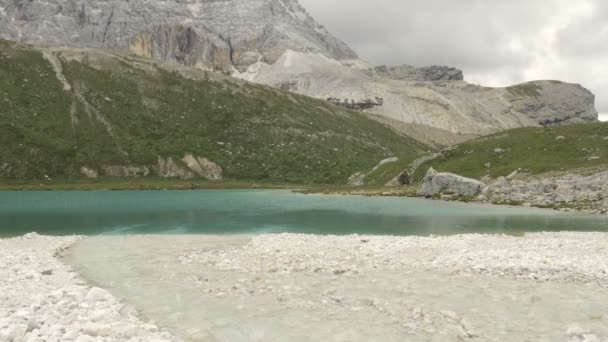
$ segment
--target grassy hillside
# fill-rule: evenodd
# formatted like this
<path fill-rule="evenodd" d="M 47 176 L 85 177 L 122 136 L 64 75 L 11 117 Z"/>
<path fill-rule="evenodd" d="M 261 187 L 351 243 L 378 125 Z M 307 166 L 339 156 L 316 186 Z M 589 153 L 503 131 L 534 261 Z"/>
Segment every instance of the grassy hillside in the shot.
<path fill-rule="evenodd" d="M 417 171 L 416 178 L 420 179 L 431 166 L 439 171 L 456 173 L 467 177 L 480 178 L 486 175 L 493 177 L 506 176 L 518 168 L 527 168 L 534 174 L 556 171 L 565 171 L 575 169 L 608 165 L 608 123 L 593 123 L 545 128 L 519 128 L 476 139 L 453 147 L 445 151 L 439 159 L 422 165 Z"/>
<path fill-rule="evenodd" d="M 83 178 L 79 168 L 86 166 L 99 171 L 103 179 L 103 165 L 145 165 L 154 168 L 158 163 L 158 157 L 171 157 L 179 163 L 186 153 L 204 157 L 221 166 L 225 179 L 298 183 L 341 184 L 353 173 L 370 169 L 382 159 L 393 157 L 410 160 L 429 148 L 404 135 L 398 133 L 360 113 L 347 111 L 321 101 L 206 73 L 198 70 L 176 69 L 131 56 L 116 55 L 101 51 L 55 50 L 46 57 L 39 48 L 0 41 L 0 180 L 73 179 Z M 51 60 L 60 68 L 59 73 L 54 70 Z"/>

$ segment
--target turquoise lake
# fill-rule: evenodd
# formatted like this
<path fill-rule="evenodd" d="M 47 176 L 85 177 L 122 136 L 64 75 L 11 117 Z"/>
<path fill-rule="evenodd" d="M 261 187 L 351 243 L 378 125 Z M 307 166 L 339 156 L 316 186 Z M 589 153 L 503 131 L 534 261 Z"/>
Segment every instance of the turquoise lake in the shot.
<path fill-rule="evenodd" d="M 35 231 L 41 234 L 58 235 L 145 234 L 247 234 L 287 232 L 325 234 L 442 235 L 469 233 L 503 233 L 545 231 L 608 231 L 608 217 L 565 213 L 547 210 L 435 201 L 421 199 L 405 198 L 311 195 L 295 194 L 285 190 L 206 190 L 202 191 L 102 191 L 0 192 L 0 236 L 13 236 Z"/>

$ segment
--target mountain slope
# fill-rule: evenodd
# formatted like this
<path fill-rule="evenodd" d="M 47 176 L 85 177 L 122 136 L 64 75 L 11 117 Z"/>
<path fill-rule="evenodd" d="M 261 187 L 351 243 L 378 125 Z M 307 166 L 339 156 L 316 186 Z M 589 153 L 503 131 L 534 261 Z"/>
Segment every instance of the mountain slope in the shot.
<path fill-rule="evenodd" d="M 464 176 L 479 179 L 487 175 L 493 178 L 510 175 L 514 171 L 518 169 L 524 169 L 534 175 L 550 172 L 561 172 L 589 168 L 594 169 L 608 167 L 608 123 L 593 123 L 545 128 L 522 128 L 505 131 L 477 139 L 457 145 L 444 151 L 439 158 L 424 164 L 418 168 L 415 179 L 421 179 L 430 166 L 441 172 L 452 172 Z"/>
<path fill-rule="evenodd" d="M 0 40 L 0 179 L 66 179 L 101 176 L 143 176 L 274 181 L 301 183 L 344 183 L 352 173 L 370 169 L 383 159 L 390 157 L 412 159 L 427 147 L 360 113 L 345 110 L 325 102 L 189 68 L 168 66 L 146 59 L 95 50 L 67 49 L 45 49 Z"/>

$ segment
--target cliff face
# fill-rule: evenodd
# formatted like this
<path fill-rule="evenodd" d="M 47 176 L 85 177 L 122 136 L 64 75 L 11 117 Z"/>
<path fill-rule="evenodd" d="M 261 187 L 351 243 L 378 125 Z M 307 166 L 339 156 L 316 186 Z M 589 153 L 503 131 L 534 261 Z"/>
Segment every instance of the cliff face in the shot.
<path fill-rule="evenodd" d="M 154 1 L 134 0 L 130 1 L 112 0 L 57 0 L 35 1 L 17 1 L 7 4 L 0 3 L 0 38 L 29 43 L 126 50 L 141 55 L 171 62 L 219 68 L 225 68 L 230 65 L 240 68 L 262 60 L 272 63 L 287 49 L 305 52 L 319 52 L 336 59 L 356 58 L 356 54 L 343 43 L 331 35 L 311 18 L 296 0 L 180 0 Z"/>

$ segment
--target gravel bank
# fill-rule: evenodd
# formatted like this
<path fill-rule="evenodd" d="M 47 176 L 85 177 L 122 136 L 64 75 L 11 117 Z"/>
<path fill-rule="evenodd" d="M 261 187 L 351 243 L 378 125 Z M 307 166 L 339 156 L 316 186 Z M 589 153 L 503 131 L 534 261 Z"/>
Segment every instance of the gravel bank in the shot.
<path fill-rule="evenodd" d="M 61 261 L 62 255 L 66 248 L 82 238 L 76 237 L 48 237 L 35 234 L 28 234 L 22 237 L 7 239 L 0 239 L 0 341 L 5 342 L 73 341 L 82 342 L 103 341 L 107 342 L 118 341 L 178 341 L 168 333 L 161 331 L 154 323 L 141 321 L 133 308 L 121 303 L 108 292 L 99 288 L 87 286 L 80 277 Z"/>
<path fill-rule="evenodd" d="M 507 236 L 469 235 L 442 237 L 325 236 L 287 234 L 246 237 L 218 236 L 140 236 L 100 237 L 83 240 L 73 247 L 70 260 L 84 277 L 125 298 L 145 314 L 161 323 L 177 336 L 192 341 L 453 341 L 545 341 L 600 342 L 608 340 L 608 233 L 540 233 L 521 237 Z"/>
<path fill-rule="evenodd" d="M 320 272 L 334 274 L 357 274 L 371 270 L 406 271 L 440 271 L 445 273 L 466 275 L 476 273 L 538 282 L 551 281 L 580 282 L 608 288 L 608 233 L 533 233 L 521 237 L 494 235 L 466 235 L 439 237 L 338 236 L 332 237 L 293 234 L 263 235 L 254 237 L 250 243 L 241 248 L 221 249 L 210 251 L 184 253 L 178 257 L 184 263 L 194 262 L 213 266 L 218 269 L 231 271 L 283 273 L 304 272 Z"/>

